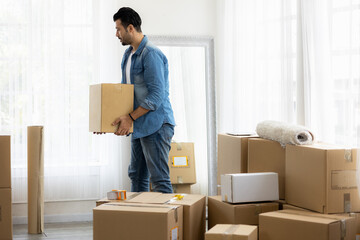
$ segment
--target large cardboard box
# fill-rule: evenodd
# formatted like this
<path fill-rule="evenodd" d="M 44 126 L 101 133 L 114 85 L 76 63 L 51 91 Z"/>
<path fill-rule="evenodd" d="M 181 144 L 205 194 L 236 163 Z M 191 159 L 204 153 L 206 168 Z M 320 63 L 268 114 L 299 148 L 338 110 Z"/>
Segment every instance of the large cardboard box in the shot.
<path fill-rule="evenodd" d="M 180 195 L 184 198 L 179 198 L 175 197 L 175 194 L 149 193 L 127 193 L 128 198 L 126 201 L 122 200 L 112 200 L 102 199 L 97 201 L 97 206 L 106 203 L 126 203 L 130 204 L 135 203 L 135 204 L 142 203 L 150 203 L 164 205 L 179 205 L 183 206 L 183 240 L 203 240 L 206 229 L 206 197 L 201 195 L 189 194 L 184 194 Z"/>
<path fill-rule="evenodd" d="M 123 115 L 127 115 L 133 111 L 134 97 L 134 86 L 131 84 L 107 84 L 103 83 L 103 84 L 90 85 L 89 112 L 89 132 L 106 132 L 113 133 L 117 131 L 118 127 L 110 125 L 119 117 Z M 132 132 L 133 128 L 129 131 Z"/>
<path fill-rule="evenodd" d="M 124 203 L 107 203 L 94 208 L 93 213 L 93 240 L 114 240 L 123 239 L 142 240 L 146 239 L 153 240 L 162 240 L 177 239 L 182 240 L 183 207 L 174 205 L 144 204 L 138 204 L 134 203 L 130 204 Z"/>
<path fill-rule="evenodd" d="M 208 227 L 209 229 L 218 224 L 237 224 L 258 225 L 258 217 L 260 213 L 275 211 L 279 210 L 279 203 L 275 202 L 250 203 L 246 204 L 232 204 L 221 201 L 221 196 L 212 196 L 208 198 Z"/>
<path fill-rule="evenodd" d="M 8 240 L 12 239 L 13 230 L 12 223 L 12 214 L 11 193 L 11 189 L 9 188 L 0 188 L 0 239 L 3 240 Z"/>
<path fill-rule="evenodd" d="M 194 147 L 194 143 L 178 142 L 171 142 L 171 149 L 169 153 L 169 158 L 168 163 L 170 171 L 170 179 L 172 184 L 192 184 L 196 183 L 196 175 L 195 160 Z"/>
<path fill-rule="evenodd" d="M 278 173 L 240 173 L 238 174 L 226 174 L 221 176 L 221 190 L 222 200 L 227 202 L 236 203 L 252 202 L 271 201 L 279 200 L 278 183 Z"/>
<path fill-rule="evenodd" d="M 221 183 L 221 175 L 225 174 L 236 173 L 247 173 L 248 149 L 248 140 L 257 136 L 236 136 L 228 134 L 218 134 L 218 151 L 217 182 L 219 186 Z"/>
<path fill-rule="evenodd" d="M 0 188 L 11 188 L 11 141 L 11 137 L 6 135 L 1 135 L 0 138 Z"/>
<path fill-rule="evenodd" d="M 205 235 L 205 240 L 257 240 L 257 228 L 256 226 L 244 225 L 238 225 L 222 224 L 218 224 L 209 230 Z"/>
<path fill-rule="evenodd" d="M 278 173 L 279 181 L 279 199 L 285 199 L 285 148 L 282 147 L 279 142 L 274 141 L 261 138 L 251 138 L 248 142 L 248 173 L 263 172 L 274 172 Z"/>
<path fill-rule="evenodd" d="M 323 213 L 333 213 L 356 212 L 360 212 L 360 201 L 356 181 L 356 149 L 351 149 L 347 150 L 334 145 L 318 144 L 313 145 L 303 146 L 286 145 L 286 202 L 299 207 Z"/>
<path fill-rule="evenodd" d="M 283 210 L 279 211 L 260 214 L 259 221 L 259 239 L 264 240 L 305 240 L 354 240 L 356 235 L 355 219 L 350 217 L 345 217 L 300 211 L 292 210 Z"/>

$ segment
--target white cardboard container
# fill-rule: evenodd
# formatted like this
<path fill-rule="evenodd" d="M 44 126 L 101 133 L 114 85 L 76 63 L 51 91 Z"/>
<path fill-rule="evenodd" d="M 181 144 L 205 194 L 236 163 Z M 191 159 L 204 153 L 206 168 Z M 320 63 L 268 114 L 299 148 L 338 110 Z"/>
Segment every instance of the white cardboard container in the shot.
<path fill-rule="evenodd" d="M 272 201 L 279 200 L 278 175 L 277 173 L 269 172 L 265 172 L 261 173 L 250 173 L 228 174 L 221 175 L 221 189 L 222 201 L 233 203 L 254 202 L 268 201 Z"/>

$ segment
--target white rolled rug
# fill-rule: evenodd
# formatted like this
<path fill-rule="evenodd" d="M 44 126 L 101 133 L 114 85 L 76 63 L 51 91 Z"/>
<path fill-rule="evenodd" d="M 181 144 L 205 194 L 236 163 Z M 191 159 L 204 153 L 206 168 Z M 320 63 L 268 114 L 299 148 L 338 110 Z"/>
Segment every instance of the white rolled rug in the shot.
<path fill-rule="evenodd" d="M 290 124 L 282 122 L 266 120 L 268 121 L 259 122 L 256 128 L 256 131 L 259 137 L 272 140 L 277 141 L 283 146 L 287 144 L 300 145 L 306 145 L 313 144 L 314 140 L 314 135 L 310 130 L 303 126 Z"/>

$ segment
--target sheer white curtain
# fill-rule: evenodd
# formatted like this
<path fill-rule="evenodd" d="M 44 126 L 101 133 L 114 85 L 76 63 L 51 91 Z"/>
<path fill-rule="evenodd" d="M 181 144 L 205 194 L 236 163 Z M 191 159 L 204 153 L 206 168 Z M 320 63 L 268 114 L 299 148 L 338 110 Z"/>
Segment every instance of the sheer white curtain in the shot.
<path fill-rule="evenodd" d="M 94 136 L 88 132 L 88 122 L 89 84 L 104 82 L 120 82 L 120 64 L 121 58 L 119 42 L 115 38 L 114 24 L 111 17 L 118 8 L 118 1 L 106 1 L 106 4 L 99 0 L 66 0 L 62 1 L 48 0 L 1 0 L 0 6 L 0 131 L 10 133 L 12 137 L 12 176 L 13 202 L 27 202 L 27 147 L 26 128 L 30 125 L 44 125 L 45 144 L 45 201 L 56 201 L 98 199 L 105 196 L 106 192 L 114 188 L 129 188 L 129 183 L 126 172 L 129 159 L 129 139 L 108 134 L 104 136 Z"/>
<path fill-rule="evenodd" d="M 161 46 L 160 48 L 168 58 L 169 66 L 170 98 L 174 113 L 176 124 L 173 140 L 179 142 L 194 142 L 196 173 L 197 183 L 191 186 L 192 193 L 207 195 L 208 191 L 207 156 L 207 142 L 206 115 L 205 60 L 205 47 L 167 47 Z"/>
<path fill-rule="evenodd" d="M 218 108 L 219 132 L 254 132 L 258 122 L 267 119 L 283 121 L 294 123 L 296 119 L 296 33 L 296 1 L 268 0 L 228 0 L 219 2 L 219 28 L 218 55 L 220 60 L 217 64 L 219 73 L 218 81 L 218 94 L 219 104 Z"/>
<path fill-rule="evenodd" d="M 310 71 L 303 80 L 308 83 L 309 89 L 307 95 L 309 109 L 306 119 L 309 126 L 317 132 L 319 140 L 344 145 L 348 147 L 359 146 L 360 142 L 360 1 L 356 0 L 330 0 L 332 1 L 320 0 L 313 1 L 305 0 L 301 0 L 301 9 L 303 16 L 303 24 L 302 28 L 309 33 L 302 40 L 304 43 L 304 53 L 308 50 L 306 58 L 309 59 L 307 66 Z M 304 63 L 307 62 L 304 55 Z"/>

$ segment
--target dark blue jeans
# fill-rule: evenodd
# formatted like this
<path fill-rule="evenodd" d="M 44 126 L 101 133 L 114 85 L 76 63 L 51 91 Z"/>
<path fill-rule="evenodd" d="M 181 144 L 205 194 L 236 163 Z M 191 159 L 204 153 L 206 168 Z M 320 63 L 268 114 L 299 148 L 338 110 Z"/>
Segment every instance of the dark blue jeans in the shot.
<path fill-rule="evenodd" d="M 131 192 L 145 192 L 149 191 L 149 177 L 155 192 L 169 193 L 173 192 L 169 174 L 168 159 L 172 138 L 174 134 L 174 126 L 167 124 L 163 124 L 161 128 L 156 132 L 146 137 L 134 139 L 132 136 L 131 143 L 131 161 L 128 170 L 128 174 L 131 180 Z"/>

